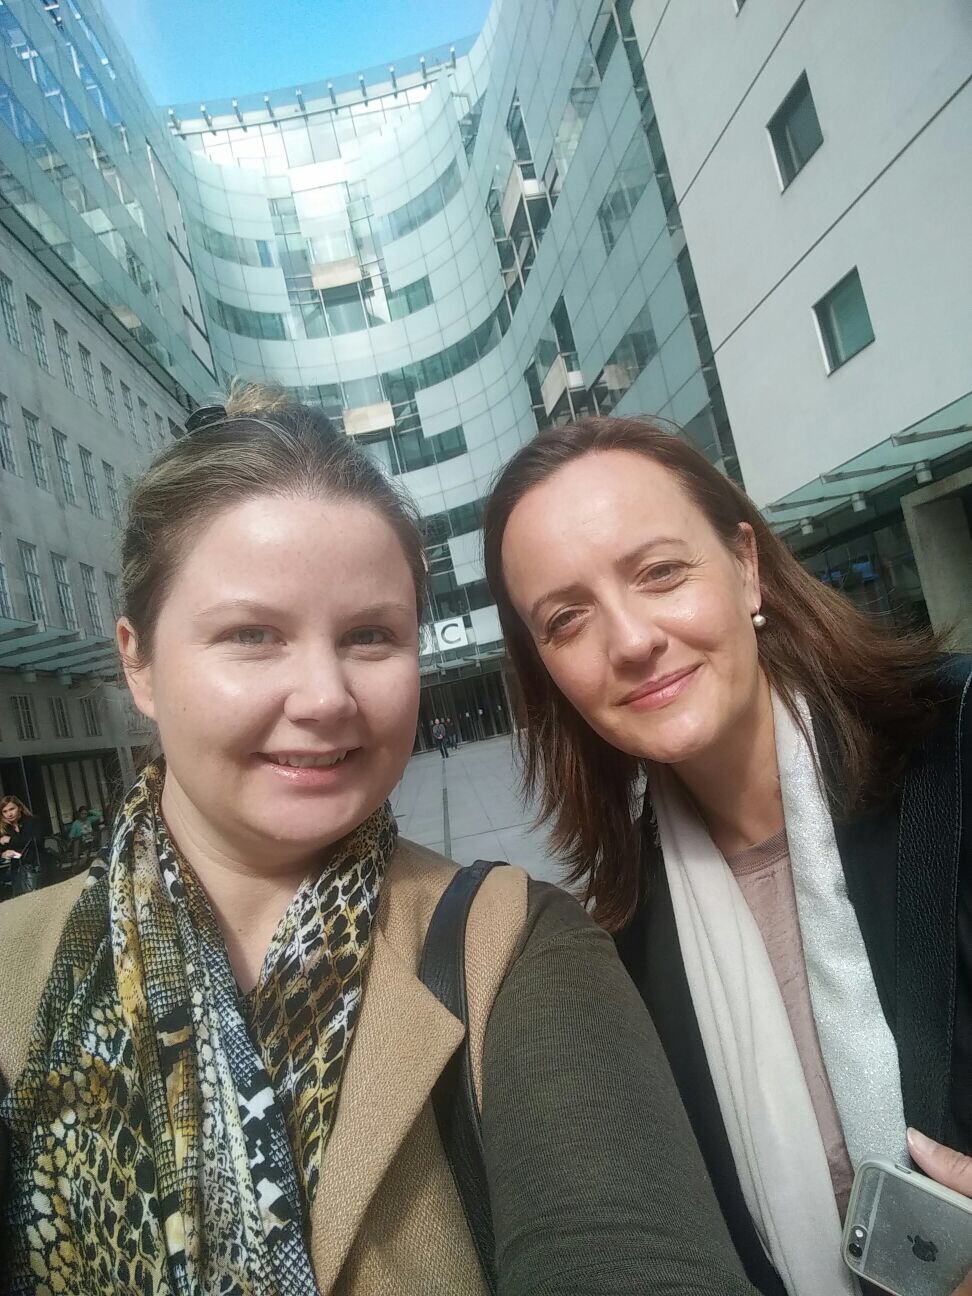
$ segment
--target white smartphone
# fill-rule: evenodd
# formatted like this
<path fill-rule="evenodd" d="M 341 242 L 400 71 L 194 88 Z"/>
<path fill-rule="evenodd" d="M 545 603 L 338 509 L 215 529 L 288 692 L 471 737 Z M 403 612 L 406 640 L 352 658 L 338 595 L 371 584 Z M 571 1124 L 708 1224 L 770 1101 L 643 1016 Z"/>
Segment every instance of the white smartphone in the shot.
<path fill-rule="evenodd" d="M 950 1296 L 972 1270 L 972 1200 L 942 1186 L 920 1173 L 883 1160 L 861 1162 L 856 1174 L 843 1233 L 842 1256 L 854 1274 L 893 1296 Z"/>

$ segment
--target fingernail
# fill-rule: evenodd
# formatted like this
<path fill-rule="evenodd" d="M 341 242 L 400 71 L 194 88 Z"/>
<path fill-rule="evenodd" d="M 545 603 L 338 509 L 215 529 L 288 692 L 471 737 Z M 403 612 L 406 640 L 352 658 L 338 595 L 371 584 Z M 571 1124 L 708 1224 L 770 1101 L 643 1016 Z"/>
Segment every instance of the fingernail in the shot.
<path fill-rule="evenodd" d="M 921 1154 L 928 1155 L 934 1152 L 935 1145 L 931 1139 L 916 1129 L 909 1127 L 907 1131 L 907 1138 L 912 1151 Z"/>

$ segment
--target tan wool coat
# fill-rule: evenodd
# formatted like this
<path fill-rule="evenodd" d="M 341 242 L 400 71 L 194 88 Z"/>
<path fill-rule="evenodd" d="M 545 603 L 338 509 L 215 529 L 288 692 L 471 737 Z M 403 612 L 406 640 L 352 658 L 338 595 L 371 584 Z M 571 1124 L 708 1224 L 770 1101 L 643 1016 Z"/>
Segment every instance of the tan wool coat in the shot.
<path fill-rule="evenodd" d="M 437 1131 L 430 1101 L 432 1086 L 463 1037 L 463 1026 L 420 981 L 418 973 L 425 933 L 439 897 L 456 870 L 456 864 L 402 839 L 388 867 L 375 926 L 361 1011 L 350 1050 L 311 1217 L 310 1249 L 321 1296 L 485 1296 L 486 1288 Z M 0 1074 L 12 1085 L 22 1069 L 36 1012 L 66 917 L 83 884 L 80 878 L 0 905 Z M 527 916 L 527 876 L 518 868 L 500 868 L 489 873 L 473 905 L 467 933 L 466 966 L 471 1042 L 477 1087 L 481 1087 L 483 1045 L 489 1013 L 514 954 Z"/>

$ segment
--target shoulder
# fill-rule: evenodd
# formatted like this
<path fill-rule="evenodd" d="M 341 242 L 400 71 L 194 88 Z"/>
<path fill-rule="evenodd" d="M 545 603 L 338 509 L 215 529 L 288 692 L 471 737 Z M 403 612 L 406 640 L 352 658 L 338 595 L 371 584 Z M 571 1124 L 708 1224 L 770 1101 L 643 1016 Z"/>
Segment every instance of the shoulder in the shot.
<path fill-rule="evenodd" d="M 392 943 L 418 967 L 427 930 L 437 903 L 460 866 L 456 862 L 402 837 L 387 867 L 378 916 L 379 926 Z M 505 944 L 512 934 L 511 950 L 521 933 L 527 912 L 527 874 L 521 869 L 510 864 L 492 870 L 481 885 L 470 914 L 466 943 L 467 959 L 476 960 L 479 953 L 493 946 Z"/>
<path fill-rule="evenodd" d="M 68 916 L 84 888 L 85 875 L 0 904 L 0 1072 L 9 1078 L 20 1071 L 29 1031 L 52 967 L 56 951 Z"/>

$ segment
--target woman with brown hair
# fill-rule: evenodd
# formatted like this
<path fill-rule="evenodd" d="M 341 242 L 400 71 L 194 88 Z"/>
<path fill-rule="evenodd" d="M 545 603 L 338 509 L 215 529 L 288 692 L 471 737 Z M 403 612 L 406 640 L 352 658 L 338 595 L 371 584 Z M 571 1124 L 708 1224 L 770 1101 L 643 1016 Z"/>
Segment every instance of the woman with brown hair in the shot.
<path fill-rule="evenodd" d="M 198 413 L 134 488 L 125 532 L 118 644 L 134 703 L 157 725 L 162 756 L 139 777 L 115 818 L 107 859 L 88 876 L 2 907 L 0 922 L 0 1113 L 11 1140 L 8 1188 L 0 1197 L 4 1252 L 0 1292 L 116 1293 L 120 1296 L 419 1296 L 668 1296 L 751 1296 L 716 1205 L 656 1034 L 609 938 L 571 897 L 512 868 L 466 870 L 400 837 L 388 800 L 413 750 L 420 695 L 418 643 L 427 567 L 413 511 L 372 463 L 316 411 L 257 390 Z"/>
<path fill-rule="evenodd" d="M 972 1145 L 972 660 L 947 658 L 931 633 L 891 634 L 804 570 L 745 495 L 687 442 L 646 421 L 594 418 L 543 432 L 505 466 L 485 511 L 486 567 L 522 697 L 525 780 L 596 917 L 611 932 L 656 1022 L 740 1256 L 752 1281 L 765 1293 L 816 1296 L 855 1289 L 840 1256 L 840 1227 L 855 1166 L 870 1156 L 915 1162 L 943 1181 L 972 1195 L 972 1163 L 948 1158 Z"/>
<path fill-rule="evenodd" d="M 10 882 L 22 886 L 27 882 L 34 884 L 40 866 L 40 829 L 34 816 L 21 799 L 14 795 L 9 794 L 0 798 L 0 882 Z"/>

